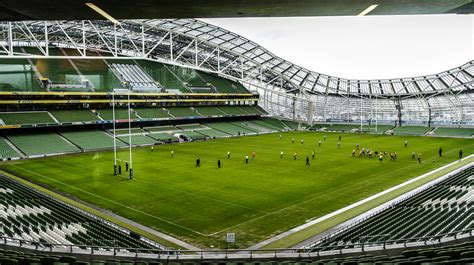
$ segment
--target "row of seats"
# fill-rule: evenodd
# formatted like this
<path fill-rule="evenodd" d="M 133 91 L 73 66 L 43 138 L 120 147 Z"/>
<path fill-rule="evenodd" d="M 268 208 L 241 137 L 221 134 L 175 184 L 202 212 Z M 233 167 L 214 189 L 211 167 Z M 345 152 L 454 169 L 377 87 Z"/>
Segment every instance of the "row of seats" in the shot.
<path fill-rule="evenodd" d="M 78 110 L 62 110 L 40 111 L 10 112 L 4 112 L 0 113 L 0 126 L 2 121 L 4 125 L 24 125 L 47 124 L 86 122 L 97 122 L 103 120 L 113 120 L 114 114 L 116 120 L 128 120 L 129 116 L 128 109 L 116 108 L 114 113 L 112 109 Z M 133 108 L 129 118 L 133 120 L 171 118 L 181 118 L 203 116 L 218 116 L 241 115 L 261 115 L 266 113 L 263 109 L 257 106 L 215 106 L 211 107 L 179 107 L 157 108 Z"/>
<path fill-rule="evenodd" d="M 403 242 L 408 239 L 424 237 L 429 238 L 433 238 L 449 233 L 474 229 L 474 224 L 472 220 L 474 216 L 472 209 L 474 205 L 472 198 L 474 194 L 472 187 L 474 186 L 474 167 L 470 167 L 444 180 L 398 204 L 346 229 L 332 237 L 325 240 L 317 246 L 328 249 L 333 248 L 348 248 L 352 247 L 356 244 L 381 242 L 382 241 Z"/>
<path fill-rule="evenodd" d="M 111 246 L 121 248 L 124 252 L 131 248 L 153 249 L 157 247 L 149 244 L 142 240 L 131 236 L 99 220 L 84 214 L 73 208 L 50 197 L 44 195 L 7 177 L 0 175 L 0 191 L 1 195 L 0 204 L 0 223 L 2 223 L 0 235 L 6 237 L 29 240 L 40 243 L 75 245 Z"/>
<path fill-rule="evenodd" d="M 474 135 L 474 128 L 453 128 L 437 127 L 437 128 L 422 126 L 407 126 L 395 127 L 392 125 L 368 125 L 364 124 L 361 129 L 361 124 L 332 124 L 318 123 L 313 125 L 310 129 L 313 130 L 320 130 L 324 129 L 330 131 L 335 131 L 348 132 L 354 130 L 360 132 L 382 134 L 390 130 L 395 135 L 424 135 L 428 133 L 429 135 L 451 137 L 470 137 Z"/>
<path fill-rule="evenodd" d="M 291 128 L 281 121 L 274 119 L 266 118 L 241 121 L 198 124 L 192 124 L 172 126 L 162 126 L 138 128 L 126 129 L 116 129 L 117 140 L 115 144 L 118 148 L 128 146 L 130 141 L 129 134 L 131 134 L 132 145 L 149 145 L 167 142 L 179 141 L 175 134 L 183 135 L 190 140 L 199 140 L 209 138 L 217 138 L 249 134 L 266 133 L 276 131 L 290 130 Z M 52 132 L 42 133 L 10 135 L 5 138 L 0 138 L 0 158 L 4 159 L 23 155 L 30 156 L 78 152 L 84 150 L 110 149 L 114 147 L 113 134 L 113 130 L 107 131 L 97 130 L 91 130 L 69 131 L 61 130 L 56 133 Z M 20 151 L 19 154 L 13 147 Z"/>
<path fill-rule="evenodd" d="M 159 89 L 154 80 L 141 69 L 141 67 L 135 64 L 119 64 L 113 63 L 112 66 L 117 72 L 121 77 L 122 80 L 126 82 L 131 86 L 132 90 L 140 90 L 144 89 L 149 90 L 159 90 Z"/>
<path fill-rule="evenodd" d="M 393 134 L 398 135 L 423 135 L 430 131 L 434 129 L 433 127 L 419 126 L 401 126 L 393 129 Z"/>
<path fill-rule="evenodd" d="M 470 137 L 474 135 L 474 128 L 442 128 L 440 127 L 433 131 L 433 135 L 439 136 L 454 137 Z"/>
<path fill-rule="evenodd" d="M 202 92 L 211 93 L 249 93 L 249 91 L 241 84 L 237 82 L 223 78 L 214 74 L 210 74 L 193 69 L 180 67 L 180 66 L 164 64 L 142 60 L 137 60 L 138 64 L 155 80 L 168 90 L 176 90 L 182 93 L 198 93 Z M 200 88 L 208 88 L 206 89 L 198 89 Z"/>

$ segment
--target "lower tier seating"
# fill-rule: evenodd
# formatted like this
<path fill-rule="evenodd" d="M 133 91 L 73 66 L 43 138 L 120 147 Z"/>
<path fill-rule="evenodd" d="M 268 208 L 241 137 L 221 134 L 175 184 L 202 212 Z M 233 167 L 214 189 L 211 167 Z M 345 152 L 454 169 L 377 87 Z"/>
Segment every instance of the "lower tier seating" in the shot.
<path fill-rule="evenodd" d="M 425 237 L 434 237 L 449 233 L 474 229 L 474 224 L 472 221 L 474 217 L 474 213 L 472 209 L 474 205 L 472 198 L 474 195 L 473 186 L 474 166 L 458 173 L 413 196 L 406 200 L 367 219 L 362 222 L 356 224 L 326 240 L 319 245 L 325 247 L 336 247 L 347 246 L 364 242 L 378 242 L 390 240 L 403 242 L 407 239 Z"/>
<path fill-rule="evenodd" d="M 445 128 L 439 127 L 434 131 L 434 135 L 438 136 L 455 137 L 470 137 L 474 135 L 474 128 Z"/>
<path fill-rule="evenodd" d="M 395 126 L 389 125 L 376 125 L 378 126 L 372 125 L 363 125 L 362 128 L 361 132 L 371 133 L 378 134 L 383 134 L 387 131 L 393 128 Z"/>
<path fill-rule="evenodd" d="M 112 135 L 110 135 L 103 131 L 99 130 L 90 130 L 86 131 L 64 132 L 60 133 L 66 138 L 81 148 L 85 150 L 113 148 L 114 144 Z M 116 145 L 119 147 L 125 146 L 126 144 L 120 141 L 116 141 Z"/>
<path fill-rule="evenodd" d="M 400 126 L 402 127 L 397 127 L 393 129 L 393 133 L 396 135 L 423 135 L 429 131 L 430 131 L 434 128 L 429 127 L 419 126 Z"/>
<path fill-rule="evenodd" d="M 36 155 L 51 154 L 60 153 L 80 151 L 77 147 L 72 144 L 68 142 L 59 135 L 55 133 L 40 133 L 38 134 L 25 134 L 8 136 L 8 139 L 19 149 L 25 154 L 29 156 Z"/>
<path fill-rule="evenodd" d="M 21 156 L 6 142 L 6 139 L 2 138 L 0 138 L 0 157 L 1 159 L 8 158 L 17 157 Z"/>
<path fill-rule="evenodd" d="M 140 239 L 132 237 L 128 234 L 111 226 L 100 220 L 92 217 L 81 212 L 48 196 L 46 196 L 34 190 L 7 177 L 0 175 L 0 191 L 1 195 L 0 204 L 0 222 L 2 225 L 1 236 L 28 240 L 40 243 L 46 243 L 74 245 L 115 246 L 123 248 L 139 248 L 148 249 L 157 248 Z M 4 262 L 0 261 L 2 265 Z"/>
<path fill-rule="evenodd" d="M 154 139 L 145 135 L 131 135 L 132 146 L 135 145 L 146 145 L 155 144 L 157 141 Z M 122 141 L 126 143 L 128 145 L 130 144 L 129 140 L 129 136 L 118 136 L 117 138 Z"/>

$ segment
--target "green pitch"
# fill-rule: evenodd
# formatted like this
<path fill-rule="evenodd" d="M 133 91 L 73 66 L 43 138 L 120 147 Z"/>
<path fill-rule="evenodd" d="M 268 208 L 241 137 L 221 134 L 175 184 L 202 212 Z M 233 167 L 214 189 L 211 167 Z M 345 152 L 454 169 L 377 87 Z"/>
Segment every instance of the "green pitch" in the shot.
<path fill-rule="evenodd" d="M 237 247 L 247 247 L 271 236 L 302 224 L 306 221 L 326 214 L 457 159 L 459 148 L 463 149 L 465 156 L 474 153 L 474 141 L 470 139 L 384 136 L 351 134 L 327 134 L 327 141 L 322 140 L 324 133 L 304 132 L 282 133 L 282 139 L 276 134 L 157 146 L 151 151 L 150 147 L 133 148 L 134 180 L 128 180 L 124 171 L 121 176 L 113 176 L 113 152 L 109 151 L 71 155 L 13 162 L 1 165 L 1 169 L 46 185 L 53 189 L 110 210 L 118 214 L 205 248 L 216 247 L 225 247 L 225 233 L 236 232 Z M 380 163 L 378 159 L 352 158 L 351 153 L 357 143 L 361 147 L 398 153 L 398 160 L 393 162 L 386 158 Z M 421 164 L 411 159 L 411 151 L 423 153 Z M 127 150 L 119 152 L 119 159 L 127 159 Z M 341 148 L 337 148 L 336 142 L 339 135 L 343 136 Z M 201 160 L 201 167 L 196 168 L 195 163 L 197 155 Z M 443 147 L 443 158 L 438 157 L 438 147 Z M 310 167 L 305 166 L 306 155 L 310 157 Z M 223 168 L 217 169 L 217 159 L 221 159 Z M 250 155 L 249 163 L 245 164 L 244 155 Z M 315 159 L 311 160 L 312 149 L 317 153 Z M 251 153 L 256 150 L 256 159 L 252 160 Z M 227 151 L 231 151 L 231 159 L 226 158 Z M 298 160 L 293 159 L 294 152 L 298 152 Z M 280 151 L 284 151 L 284 157 L 280 160 Z M 323 141 L 322 147 L 318 147 L 318 140 Z M 408 139 L 408 148 L 402 145 Z M 174 158 L 169 154 L 174 150 Z M 293 137 L 296 143 L 290 143 Z M 304 144 L 299 143 L 304 138 Z"/>

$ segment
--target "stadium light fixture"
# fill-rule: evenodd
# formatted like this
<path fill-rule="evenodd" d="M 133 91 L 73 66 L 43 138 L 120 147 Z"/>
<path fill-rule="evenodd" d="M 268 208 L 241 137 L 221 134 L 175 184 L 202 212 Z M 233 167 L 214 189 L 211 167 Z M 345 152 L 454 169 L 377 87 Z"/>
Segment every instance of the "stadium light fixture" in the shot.
<path fill-rule="evenodd" d="M 374 10 L 374 9 L 378 7 L 378 5 L 377 4 L 371 5 L 364 10 L 356 16 L 364 16 L 368 14 Z"/>
<path fill-rule="evenodd" d="M 84 3 L 93 10 L 101 15 L 113 23 L 117 25 L 120 25 L 121 23 L 105 11 L 94 4 L 89 2 L 88 3 Z"/>

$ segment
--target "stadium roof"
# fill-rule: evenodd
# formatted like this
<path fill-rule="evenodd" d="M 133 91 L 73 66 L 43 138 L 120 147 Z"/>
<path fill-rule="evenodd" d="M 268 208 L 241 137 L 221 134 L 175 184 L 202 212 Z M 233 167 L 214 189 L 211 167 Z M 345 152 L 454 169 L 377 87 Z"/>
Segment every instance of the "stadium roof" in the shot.
<path fill-rule="evenodd" d="M 0 23 L 0 57 L 52 57 L 47 49 L 54 46 L 75 49 L 78 57 L 109 56 L 115 58 L 145 58 L 211 72 L 248 84 L 275 89 L 292 93 L 335 95 L 350 97 L 382 97 L 386 98 L 427 97 L 448 94 L 458 94 L 474 91 L 474 61 L 468 62 L 462 66 L 432 75 L 394 79 L 366 80 L 345 79 L 311 71 L 278 57 L 259 45 L 239 35 L 195 19 L 166 19 L 162 20 L 123 20 L 118 26 L 108 21 L 44 21 L 6 22 Z M 37 52 L 18 51 L 17 46 L 37 47 Z M 100 55 L 87 51 L 100 51 Z"/>
<path fill-rule="evenodd" d="M 371 5 L 378 4 L 377 8 L 370 12 L 370 15 L 396 15 L 429 14 L 461 13 L 466 14 L 474 12 L 474 4 L 472 0 L 385 0 L 381 1 L 365 0 L 239 0 L 175 0 L 171 1 L 165 0 L 137 0 L 133 1 L 113 0 L 90 1 L 116 18 L 123 19 L 170 18 L 187 18 L 191 17 L 198 18 L 225 17 L 286 16 L 348 16 L 357 15 Z M 85 1 L 79 0 L 39 0 L 31 1 L 22 0 L 18 1 L 3 1 L 0 5 L 0 20 L 54 20 L 65 19 L 69 20 L 94 19 L 99 19 L 103 17 L 91 9 L 85 6 Z"/>

